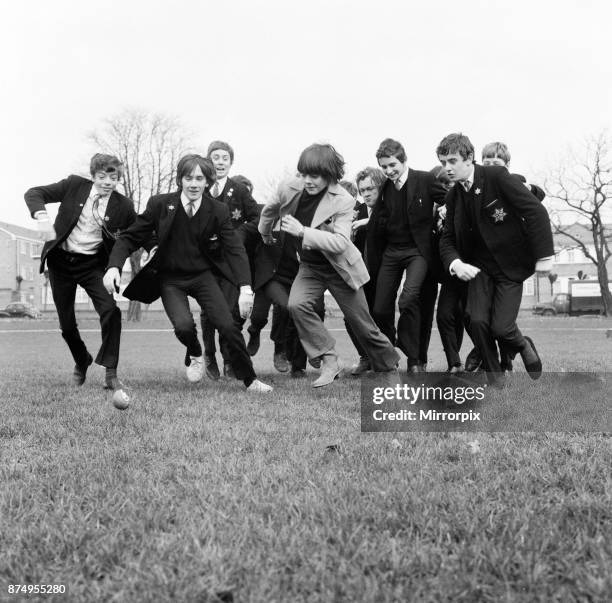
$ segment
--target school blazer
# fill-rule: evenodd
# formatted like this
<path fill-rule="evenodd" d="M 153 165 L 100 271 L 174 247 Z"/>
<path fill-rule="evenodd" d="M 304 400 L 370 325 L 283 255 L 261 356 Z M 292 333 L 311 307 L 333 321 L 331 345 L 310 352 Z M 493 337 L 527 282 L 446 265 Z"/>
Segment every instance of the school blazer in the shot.
<path fill-rule="evenodd" d="M 533 273 L 537 259 L 554 255 L 553 237 L 547 210 L 517 177 L 509 173 L 506 168 L 498 166 L 485 167 L 475 164 L 473 189 L 478 229 L 487 248 L 507 278 L 516 282 L 522 282 Z M 448 191 L 446 199 L 447 213 L 440 243 L 440 253 L 444 268 L 448 271 L 451 263 L 457 258 L 469 262 L 474 233 L 470 226 L 468 211 L 458 183 Z"/>
<path fill-rule="evenodd" d="M 304 228 L 303 248 L 321 251 L 326 258 L 351 289 L 357 290 L 369 281 L 369 275 L 359 251 L 350 239 L 354 200 L 339 184 L 335 183 L 329 185 L 315 212 L 311 226 Z M 295 178 L 281 184 L 274 198 L 262 208 L 258 231 L 264 236 L 271 235 L 279 229 L 280 219 L 285 215 L 294 215 L 301 195 L 304 189 L 303 180 Z"/>
<path fill-rule="evenodd" d="M 411 233 L 417 248 L 431 269 L 433 264 L 434 212 L 435 205 L 443 205 L 447 189 L 429 172 L 409 168 L 406 186 L 407 205 L 406 209 Z M 387 245 L 386 228 L 390 216 L 390 212 L 385 200 L 389 188 L 394 186 L 393 182 L 387 180 L 383 185 L 380 198 L 374 207 L 367 228 L 367 267 L 372 276 L 377 274 Z"/>
<path fill-rule="evenodd" d="M 259 219 L 260 209 L 258 204 L 253 198 L 245 186 L 229 177 L 228 176 L 224 188 L 215 200 L 224 202 L 228 207 L 232 224 L 238 231 L 242 241 L 245 245 L 250 238 L 257 234 L 257 227 Z M 209 192 L 213 185 L 208 185 L 207 188 Z"/>
<path fill-rule="evenodd" d="M 168 237 L 181 200 L 180 192 L 151 196 L 144 212 L 138 216 L 132 226 L 125 231 L 118 239 L 109 258 L 108 267 L 117 267 L 120 271 L 129 255 L 155 237 L 158 247 L 152 258 L 134 277 L 124 292 L 125 297 L 149 304 L 160 296 L 159 268 L 167 248 Z M 250 284 L 250 271 L 244 247 L 231 223 L 229 211 L 225 204 L 210 197 L 205 192 L 199 209 L 201 229 L 198 238 L 200 251 L 209 262 L 214 272 L 238 286 Z"/>
<path fill-rule="evenodd" d="M 43 273 L 46 260 L 50 251 L 61 245 L 68 237 L 78 222 L 81 213 L 90 193 L 93 181 L 76 175 L 72 175 L 54 184 L 30 188 L 24 195 L 25 200 L 32 217 L 39 211 L 44 211 L 47 203 L 60 203 L 58 213 L 54 223 L 56 234 L 56 239 L 46 242 L 41 253 L 40 272 Z M 133 202 L 128 198 L 114 190 L 109 197 L 104 218 L 106 229 L 112 236 L 102 231 L 102 245 L 97 253 L 101 256 L 101 264 L 105 265 L 117 237 L 134 222 L 136 215 Z"/>

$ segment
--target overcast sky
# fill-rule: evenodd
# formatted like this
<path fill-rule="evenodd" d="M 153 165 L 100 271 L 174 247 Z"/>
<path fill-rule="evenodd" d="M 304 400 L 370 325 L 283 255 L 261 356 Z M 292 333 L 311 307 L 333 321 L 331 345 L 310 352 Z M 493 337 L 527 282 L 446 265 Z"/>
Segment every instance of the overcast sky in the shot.
<path fill-rule="evenodd" d="M 469 135 L 479 154 L 482 145 L 495 139 L 507 142 L 513 155 L 513 170 L 532 178 L 556 161 L 569 145 L 612 124 L 611 4 L 607 1 L 531 0 L 344 1 L 236 0 L 213 3 L 195 0 L 85 2 L 81 0 L 29 1 L 4 6 L 0 31 L 2 58 L 1 162 L 5 189 L 0 201 L 0 220 L 32 226 L 22 193 L 30 186 L 50 183 L 86 168 L 94 149 L 86 135 L 124 108 L 138 108 L 178 116 L 195 134 L 195 141 L 203 154 L 212 139 L 228 140 L 237 152 L 233 172 L 248 175 L 255 183 L 254 196 L 262 202 L 266 181 L 295 166 L 301 149 L 313 142 L 329 141 L 345 156 L 349 177 L 366 165 L 375 165 L 375 149 L 385 136 L 403 141 L 411 167 L 428 170 L 436 164 L 435 147 L 443 136 L 457 130 Z"/>

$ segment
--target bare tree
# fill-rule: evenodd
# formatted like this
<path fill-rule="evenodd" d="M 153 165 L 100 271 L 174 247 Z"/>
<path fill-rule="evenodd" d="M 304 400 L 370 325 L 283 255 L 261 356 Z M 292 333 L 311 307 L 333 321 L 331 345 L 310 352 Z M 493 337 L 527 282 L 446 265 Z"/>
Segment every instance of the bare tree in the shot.
<path fill-rule="evenodd" d="M 145 111 L 131 109 L 106 119 L 101 127 L 88 136 L 98 150 L 117 156 L 124 164 L 124 175 L 123 186 L 126 195 L 134 201 L 136 212 L 140 213 L 149 197 L 153 195 L 170 192 L 175 188 L 176 166 L 180 157 L 192 147 L 190 135 L 178 119 L 162 114 L 152 114 Z M 129 301 L 127 321 L 139 321 L 141 317 L 141 302 Z M 131 255 L 130 262 L 133 276 L 140 270 L 142 249 Z"/>
<path fill-rule="evenodd" d="M 610 248 L 612 240 L 611 218 L 607 218 L 612 212 L 612 160 L 607 132 L 603 132 L 597 136 L 588 139 L 578 153 L 574 150 L 570 152 L 568 160 L 555 170 L 545 183 L 546 192 L 549 199 L 556 201 L 556 206 L 551 212 L 551 221 L 554 232 L 563 235 L 572 241 L 595 266 L 603 300 L 604 315 L 612 315 L 612 295 L 608 287 L 609 277 L 607 263 L 612 255 Z"/>

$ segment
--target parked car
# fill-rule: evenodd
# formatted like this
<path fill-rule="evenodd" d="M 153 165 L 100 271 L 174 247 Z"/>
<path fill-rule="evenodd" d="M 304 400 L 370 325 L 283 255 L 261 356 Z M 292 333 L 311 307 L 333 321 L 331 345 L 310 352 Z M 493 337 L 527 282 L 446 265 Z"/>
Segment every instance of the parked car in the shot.
<path fill-rule="evenodd" d="M 41 317 L 42 313 L 36 308 L 29 303 L 21 302 L 11 302 L 2 310 L 0 310 L 0 317 L 26 317 L 36 319 Z"/>

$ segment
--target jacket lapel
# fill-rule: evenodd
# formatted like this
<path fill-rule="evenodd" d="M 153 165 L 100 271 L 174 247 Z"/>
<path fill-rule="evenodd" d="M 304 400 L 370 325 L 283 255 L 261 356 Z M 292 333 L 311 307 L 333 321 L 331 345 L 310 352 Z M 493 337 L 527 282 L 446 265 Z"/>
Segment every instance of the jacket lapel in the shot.
<path fill-rule="evenodd" d="M 86 203 L 89 197 L 93 184 L 91 181 L 84 180 L 79 187 L 78 191 L 76 196 L 75 203 L 73 210 L 72 221 L 72 228 L 76 225 Z"/>
<path fill-rule="evenodd" d="M 485 196 L 485 187 L 484 168 L 479 165 L 475 165 L 474 178 L 473 189 L 474 187 L 474 198 L 476 205 L 476 215 L 479 217 L 483 206 L 483 201 L 486 197 Z"/>
<path fill-rule="evenodd" d="M 319 203 L 313 217 L 311 227 L 316 228 L 327 220 L 337 212 L 338 208 L 335 202 L 337 197 L 344 189 L 341 188 L 339 184 L 335 183 L 329 185 L 328 190 Z"/>
<path fill-rule="evenodd" d="M 272 230 L 279 231 L 281 218 L 286 215 L 294 215 L 303 190 L 303 185 L 302 181 L 297 179 L 292 181 L 288 184 L 288 194 L 284 203 L 282 203 L 278 209 L 278 215 Z"/>
<path fill-rule="evenodd" d="M 417 188 L 417 179 L 416 172 L 408 168 L 409 170 L 406 185 L 406 192 L 407 204 L 406 206 L 408 210 L 414 201 L 415 196 Z"/>
<path fill-rule="evenodd" d="M 207 224 L 211 214 L 211 204 L 212 198 L 205 192 L 202 198 L 201 204 L 197 214 L 195 215 L 199 216 L 200 225 L 202 226 L 202 231 L 204 230 Z"/>
<path fill-rule="evenodd" d="M 180 204 L 181 204 L 181 199 L 180 192 L 176 192 L 165 202 L 165 206 L 162 210 L 162 214 L 160 217 L 158 229 L 158 244 L 161 246 L 167 238 Z"/>
<path fill-rule="evenodd" d="M 107 218 L 114 215 L 118 211 L 119 207 L 119 196 L 117 192 L 113 191 L 110 196 L 106 207 L 105 216 L 103 217 Z"/>

